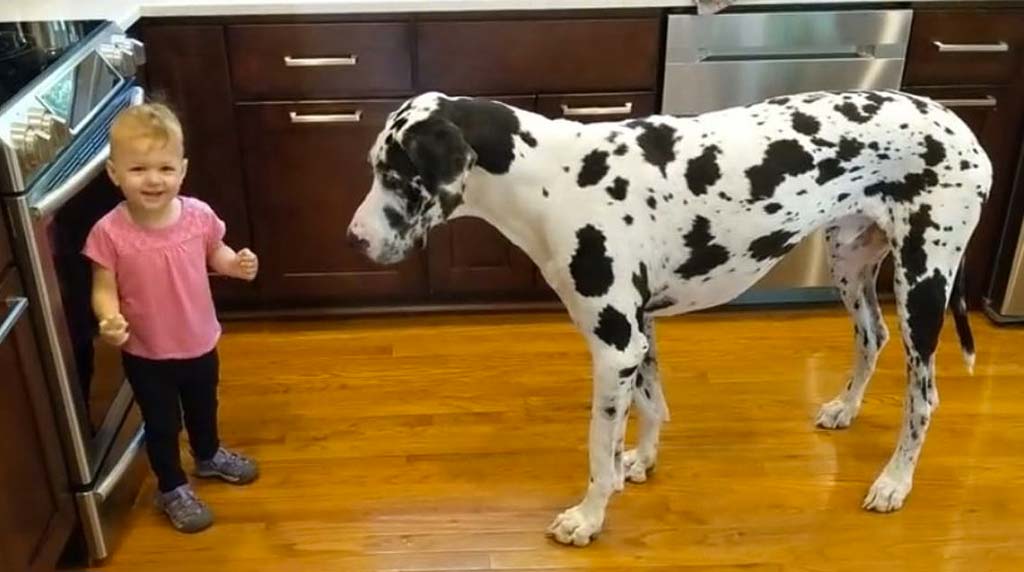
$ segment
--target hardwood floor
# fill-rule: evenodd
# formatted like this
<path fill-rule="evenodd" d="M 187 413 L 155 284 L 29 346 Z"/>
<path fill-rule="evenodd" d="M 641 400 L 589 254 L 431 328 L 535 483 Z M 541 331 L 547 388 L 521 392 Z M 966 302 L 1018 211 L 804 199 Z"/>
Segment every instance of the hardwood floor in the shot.
<path fill-rule="evenodd" d="M 176 534 L 151 506 L 152 479 L 145 486 L 127 536 L 103 572 L 310 572 L 408 570 L 599 571 L 975 571 L 1020 570 L 1024 555 L 1024 328 L 996 328 L 980 313 L 971 317 L 979 348 L 976 375 L 966 375 L 949 315 L 938 354 L 940 400 L 908 503 L 901 512 L 881 516 L 861 510 L 861 499 L 894 448 L 902 409 L 904 367 L 892 307 L 884 309 L 895 339 L 885 350 L 859 417 L 848 431 L 828 432 L 812 426 L 817 407 L 841 389 L 851 360 L 852 326 L 839 310 L 743 311 L 686 316 L 658 321 L 659 349 L 672 420 L 664 430 L 658 470 L 646 484 L 632 485 L 611 501 L 603 534 L 589 548 L 563 548 L 543 535 L 554 514 L 576 502 L 587 481 L 586 440 L 590 396 L 589 359 L 582 341 L 565 316 L 557 313 L 349 319 L 332 321 L 228 323 L 222 345 L 221 428 L 224 442 L 254 455 L 261 463 L 262 479 L 245 488 L 203 481 L 196 488 L 217 515 L 215 527 L 195 536 Z"/>

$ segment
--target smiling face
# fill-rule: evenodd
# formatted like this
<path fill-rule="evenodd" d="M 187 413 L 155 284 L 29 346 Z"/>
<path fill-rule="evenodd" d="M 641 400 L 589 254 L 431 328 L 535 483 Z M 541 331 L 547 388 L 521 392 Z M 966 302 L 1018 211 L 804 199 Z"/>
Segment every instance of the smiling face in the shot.
<path fill-rule="evenodd" d="M 149 104 L 129 108 L 120 114 L 111 127 L 110 139 L 111 153 L 106 168 L 111 179 L 121 190 L 129 207 L 133 212 L 150 217 L 157 217 L 172 208 L 172 203 L 179 192 L 187 170 L 187 161 L 184 157 L 183 139 L 180 125 L 169 109 L 158 104 Z"/>
<path fill-rule="evenodd" d="M 448 219 L 461 202 L 466 178 L 476 162 L 476 154 L 463 137 L 461 130 L 442 113 L 438 104 L 446 98 L 438 94 L 425 94 L 409 101 L 390 117 L 368 154 L 374 175 L 372 187 L 356 212 L 348 228 L 349 242 L 377 263 L 388 264 L 401 261 L 415 244 L 423 242 L 429 229 Z"/>

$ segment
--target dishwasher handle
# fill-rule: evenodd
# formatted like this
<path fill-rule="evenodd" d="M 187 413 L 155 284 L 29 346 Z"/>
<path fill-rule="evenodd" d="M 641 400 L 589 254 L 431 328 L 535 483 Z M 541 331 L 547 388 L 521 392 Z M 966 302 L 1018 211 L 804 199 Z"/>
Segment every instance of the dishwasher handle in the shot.
<path fill-rule="evenodd" d="M 791 61 L 795 60 L 808 61 L 833 60 L 871 60 L 876 58 L 874 46 L 863 47 L 838 47 L 826 50 L 803 50 L 799 49 L 785 50 L 768 50 L 761 48 L 731 49 L 729 50 L 719 49 L 697 48 L 697 62 L 702 63 L 729 62 L 752 62 Z"/>

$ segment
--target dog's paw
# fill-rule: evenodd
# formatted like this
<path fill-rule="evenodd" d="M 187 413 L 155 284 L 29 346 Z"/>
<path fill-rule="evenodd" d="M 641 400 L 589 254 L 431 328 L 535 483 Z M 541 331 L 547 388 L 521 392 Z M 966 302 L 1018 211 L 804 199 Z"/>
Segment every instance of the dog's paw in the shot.
<path fill-rule="evenodd" d="M 635 483 L 642 483 L 646 481 L 648 477 L 648 473 L 654 469 L 654 463 L 646 460 L 640 455 L 636 449 L 631 449 L 624 454 L 623 461 L 623 466 L 626 480 Z"/>
<path fill-rule="evenodd" d="M 570 545 L 585 546 L 591 542 L 601 530 L 603 522 L 603 515 L 590 514 L 581 508 L 582 505 L 578 505 L 559 514 L 548 528 L 547 533 L 560 543 Z"/>
<path fill-rule="evenodd" d="M 892 512 L 901 508 L 912 487 L 911 479 L 893 478 L 883 472 L 873 484 L 863 502 L 863 509 L 879 512 Z"/>
<path fill-rule="evenodd" d="M 839 429 L 849 427 L 858 412 L 857 407 L 840 399 L 835 399 L 822 405 L 817 415 L 816 424 L 819 427 L 829 429 Z"/>

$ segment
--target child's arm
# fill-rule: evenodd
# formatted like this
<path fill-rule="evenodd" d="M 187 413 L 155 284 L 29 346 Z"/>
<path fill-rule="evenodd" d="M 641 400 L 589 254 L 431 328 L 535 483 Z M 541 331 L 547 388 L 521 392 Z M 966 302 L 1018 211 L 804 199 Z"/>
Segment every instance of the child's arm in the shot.
<path fill-rule="evenodd" d="M 109 343 L 116 346 L 124 344 L 128 338 L 128 324 L 121 314 L 115 273 L 98 264 L 93 263 L 92 307 L 99 323 L 100 335 Z"/>
<path fill-rule="evenodd" d="M 220 274 L 250 281 L 254 279 L 258 271 L 258 257 L 246 247 L 236 252 L 224 243 L 220 243 L 210 254 L 208 260 L 210 267 L 216 272 Z"/>

